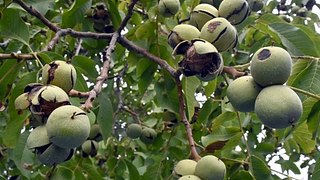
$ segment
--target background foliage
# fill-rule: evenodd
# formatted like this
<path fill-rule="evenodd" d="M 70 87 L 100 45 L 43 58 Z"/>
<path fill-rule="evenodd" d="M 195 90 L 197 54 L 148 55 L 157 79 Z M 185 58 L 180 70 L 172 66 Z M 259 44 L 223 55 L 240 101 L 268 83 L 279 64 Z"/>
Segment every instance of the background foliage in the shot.
<path fill-rule="evenodd" d="M 70 60 L 78 72 L 78 80 L 74 89 L 81 92 L 92 90 L 103 66 L 102 54 L 110 42 L 113 30 L 117 30 L 128 12 L 129 0 L 61 0 L 53 1 L 45 0 L 39 1 L 25 0 L 27 5 L 40 13 L 32 14 L 18 4 L 7 0 L 2 0 L 0 8 L 1 13 L 0 26 L 0 159 L 0 179 L 39 179 L 49 177 L 56 179 L 169 179 L 175 163 L 180 160 L 191 157 L 186 131 L 179 109 L 183 105 L 179 99 L 177 81 L 168 70 L 154 60 L 150 61 L 148 54 L 161 58 L 175 70 L 179 61 L 172 56 L 172 49 L 167 42 L 168 33 L 179 21 L 188 18 L 191 10 L 200 0 L 182 0 L 181 9 L 175 17 L 169 18 L 158 16 L 156 0 L 141 0 L 137 2 L 121 37 L 126 37 L 132 44 L 119 38 L 111 57 L 111 65 L 108 69 L 108 78 L 103 84 L 103 89 L 94 102 L 90 114 L 100 126 L 104 138 L 99 143 L 98 156 L 83 159 L 80 148 L 71 159 L 53 168 L 44 166 L 39 163 L 32 152 L 24 146 L 31 129 L 28 123 L 29 112 L 18 114 L 14 107 L 14 99 L 22 93 L 27 84 L 40 81 L 39 72 L 43 64 L 58 59 Z M 226 83 L 233 78 L 225 73 L 209 83 L 203 82 L 194 77 L 182 77 L 182 87 L 186 104 L 185 109 L 186 115 L 191 124 L 194 139 L 200 155 L 213 154 L 223 160 L 227 167 L 227 178 L 232 179 L 274 179 L 289 178 L 291 174 L 301 174 L 301 168 L 308 168 L 308 177 L 315 180 L 320 178 L 319 126 L 320 116 L 320 37 L 315 28 L 319 23 L 319 16 L 309 10 L 305 18 L 292 13 L 289 7 L 287 11 L 277 11 L 278 1 L 269 1 L 259 13 L 252 12 L 242 24 L 236 27 L 239 35 L 239 43 L 235 50 L 223 53 L 225 65 L 232 66 L 243 71 L 248 71 L 247 64 L 255 51 L 264 46 L 273 45 L 285 48 L 292 56 L 294 60 L 293 72 L 287 84 L 295 89 L 303 101 L 304 112 L 296 126 L 278 130 L 271 129 L 264 127 L 254 113 L 236 113 L 225 100 Z M 146 144 L 126 137 L 125 126 L 138 121 L 145 126 L 155 128 L 158 134 L 154 144 Z M 108 10 L 108 19 L 93 18 L 90 13 L 96 5 L 104 3 Z M 86 101 L 86 97 L 72 97 L 72 103 L 79 106 Z M 306 4 L 304 0 L 287 1 L 288 6 Z M 94 32 L 96 36 L 83 36 L 74 32 Z M 38 17 L 43 16 L 56 27 L 51 27 Z M 279 165 L 281 170 L 268 166 L 271 161 Z M 56 36 L 61 29 L 74 31 L 63 31 L 62 36 Z M 54 37 L 59 39 L 53 43 Z M 314 6 L 320 7 L 319 3 Z"/>

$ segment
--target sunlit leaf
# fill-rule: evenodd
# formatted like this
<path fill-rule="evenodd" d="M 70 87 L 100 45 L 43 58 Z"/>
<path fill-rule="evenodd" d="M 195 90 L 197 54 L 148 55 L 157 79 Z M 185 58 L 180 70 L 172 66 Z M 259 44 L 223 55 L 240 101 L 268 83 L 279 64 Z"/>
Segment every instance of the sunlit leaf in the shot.
<path fill-rule="evenodd" d="M 292 134 L 292 135 L 294 139 L 299 145 L 306 154 L 311 153 L 315 148 L 316 143 L 314 139 L 312 139 L 312 133 L 309 131 L 308 126 L 306 123 L 307 122 L 304 122 L 297 127 Z"/>
<path fill-rule="evenodd" d="M 185 79 L 184 77 L 182 84 L 183 82 L 183 88 L 185 96 L 185 98 L 187 106 L 187 116 L 189 120 L 193 115 L 195 110 L 195 106 L 197 106 L 197 104 L 195 104 L 195 95 L 197 87 L 200 85 L 200 82 L 198 78 L 194 77 L 186 77 Z"/>
<path fill-rule="evenodd" d="M 294 63 L 292 75 L 290 77 L 287 83 L 287 84 L 307 91 L 316 94 L 320 94 L 320 61 L 318 60 L 313 60 L 300 58 L 295 64 Z"/>
<path fill-rule="evenodd" d="M 280 37 L 283 44 L 287 49 L 288 51 L 294 55 L 306 55 L 315 56 L 319 55 L 319 53 L 314 47 L 314 43 L 305 32 L 294 26 L 287 23 L 271 23 L 273 24 L 269 24 L 269 26 L 273 31 L 277 33 L 279 37 Z M 305 45 L 308 44 L 308 46 Z"/>

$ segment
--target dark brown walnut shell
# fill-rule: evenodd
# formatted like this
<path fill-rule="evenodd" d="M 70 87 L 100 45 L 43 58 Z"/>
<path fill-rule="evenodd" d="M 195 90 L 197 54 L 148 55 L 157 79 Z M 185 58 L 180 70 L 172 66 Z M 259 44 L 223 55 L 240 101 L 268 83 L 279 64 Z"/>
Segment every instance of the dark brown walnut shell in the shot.
<path fill-rule="evenodd" d="M 216 48 L 210 43 L 204 40 L 200 39 L 193 39 L 195 40 L 181 42 L 175 49 L 174 52 L 176 54 L 184 54 L 183 60 L 179 62 L 179 67 L 181 67 L 182 73 L 186 76 L 192 76 L 196 75 L 200 79 L 206 81 L 214 79 L 218 75 L 220 74 L 223 68 L 223 61 L 222 57 L 218 52 Z M 211 78 L 205 78 L 209 76 L 208 75 L 213 77 Z"/>

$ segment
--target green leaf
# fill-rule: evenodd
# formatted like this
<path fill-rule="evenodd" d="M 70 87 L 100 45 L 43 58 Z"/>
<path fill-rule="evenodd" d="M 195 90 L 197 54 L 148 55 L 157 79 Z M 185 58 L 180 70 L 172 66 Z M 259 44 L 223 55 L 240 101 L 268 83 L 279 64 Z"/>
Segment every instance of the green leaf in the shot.
<path fill-rule="evenodd" d="M 198 78 L 194 77 L 186 77 L 184 78 L 183 79 L 182 84 L 184 92 L 186 104 L 187 106 L 187 115 L 188 119 L 191 119 L 194 114 L 196 103 L 195 96 L 196 90 L 200 84 L 200 80 Z"/>
<path fill-rule="evenodd" d="M 97 121 L 100 127 L 101 132 L 104 139 L 106 139 L 111 135 L 113 128 L 114 121 L 113 120 L 113 109 L 111 101 L 106 92 L 102 91 L 102 92 L 98 98 L 98 101 L 100 105 L 99 110 L 97 116 Z"/>
<path fill-rule="evenodd" d="M 142 24 L 136 29 L 135 34 L 136 38 L 140 40 L 146 38 L 146 39 L 153 36 L 154 35 L 154 31 L 151 31 L 156 28 L 156 24 L 155 23 L 151 21 L 147 21 L 147 22 Z"/>
<path fill-rule="evenodd" d="M 65 59 L 62 55 L 55 52 L 47 51 L 43 51 L 39 53 L 37 53 L 37 54 L 44 63 L 47 64 L 55 60 L 65 60 Z"/>
<path fill-rule="evenodd" d="M 214 119 L 211 128 L 212 126 L 212 132 L 217 131 L 218 131 L 220 127 L 224 125 L 227 126 L 227 125 L 229 126 L 231 122 L 236 120 L 237 116 L 238 115 L 234 112 L 233 112 L 228 111 L 224 112 Z M 239 125 L 238 126 L 239 128 Z"/>
<path fill-rule="evenodd" d="M 15 9 L 7 8 L 2 13 L 2 15 L 0 21 L 0 36 L 4 37 L 5 38 L 11 38 L 19 41 L 25 44 L 26 45 L 28 45 L 29 41 L 29 30 L 28 26 L 24 23 L 19 14 L 19 10 Z"/>
<path fill-rule="evenodd" d="M 320 54 L 314 46 L 314 43 L 306 33 L 297 27 L 287 23 L 271 23 L 273 24 L 269 24 L 269 26 L 273 32 L 274 31 L 280 38 L 282 43 L 292 55 L 304 55 L 317 56 Z"/>
<path fill-rule="evenodd" d="M 133 165 L 130 161 L 126 160 L 125 161 L 126 165 L 128 169 L 129 173 L 130 180 L 136 180 L 140 179 L 140 175 L 136 167 L 136 166 Z"/>
<path fill-rule="evenodd" d="M 157 105 L 163 109 L 167 109 L 170 111 L 178 114 L 179 112 L 179 103 L 177 91 L 177 87 L 175 86 L 174 81 L 171 81 L 171 79 L 166 79 L 164 83 L 161 79 L 161 81 L 155 84 L 156 98 L 155 100 Z"/>
<path fill-rule="evenodd" d="M 10 59 L 11 60 L 6 60 L 1 64 L 0 69 L 0 101 L 2 101 L 7 95 L 9 93 L 12 86 L 14 82 L 15 81 L 20 69 L 25 63 L 24 61 L 17 62 L 16 60 Z"/>
<path fill-rule="evenodd" d="M 255 179 L 252 174 L 248 171 L 241 170 L 239 171 L 235 174 L 236 175 L 231 176 L 230 180 L 253 180 Z"/>
<path fill-rule="evenodd" d="M 92 0 L 76 0 L 78 1 L 74 1 L 74 2 L 70 9 L 62 14 L 62 28 L 68 28 L 68 27 L 72 28 L 78 24 L 81 24 L 84 20 L 86 11 L 90 8 L 92 4 Z"/>
<path fill-rule="evenodd" d="M 34 10 L 35 9 L 41 13 L 39 14 L 45 15 L 50 8 L 51 10 L 54 5 L 54 1 L 50 0 L 40 0 L 42 1 L 36 0 L 26 0 L 25 3 L 29 5 L 27 6 L 31 6 Z"/>
<path fill-rule="evenodd" d="M 219 128 L 214 131 L 212 131 L 212 133 L 206 136 L 203 136 L 201 139 L 202 144 L 206 147 L 216 142 L 222 141 L 226 141 L 240 134 L 241 134 L 241 132 L 239 128 L 233 127 L 228 127 L 220 126 Z"/>
<path fill-rule="evenodd" d="M 85 81 L 84 77 L 80 71 L 78 67 L 75 67 L 77 74 L 77 78 L 74 88 L 75 89 L 79 91 L 85 92 L 89 91 L 88 84 L 86 80 Z"/>
<path fill-rule="evenodd" d="M 75 66 L 75 68 L 79 68 L 78 69 L 84 76 L 88 77 L 91 81 L 95 81 L 98 76 L 98 73 L 95 66 L 96 66 L 96 62 L 93 60 L 85 56 L 74 56 L 71 61 L 73 66 Z"/>
<path fill-rule="evenodd" d="M 307 122 L 305 122 L 296 127 L 292 134 L 293 138 L 299 145 L 302 149 L 304 153 L 308 154 L 312 152 L 316 147 L 315 148 L 316 143 L 315 140 L 312 139 L 312 133 L 309 131 L 308 126 L 306 123 Z"/>
<path fill-rule="evenodd" d="M 264 161 L 258 157 L 254 155 L 251 155 L 250 158 L 251 162 L 250 163 L 250 169 L 255 179 L 259 179 L 272 180 L 271 172 L 269 168 L 265 162 L 266 161 Z"/>
<path fill-rule="evenodd" d="M 213 80 L 208 82 L 207 85 L 204 86 L 205 92 L 206 97 L 210 97 L 214 92 L 217 86 L 218 78 L 217 78 Z"/>
<path fill-rule="evenodd" d="M 84 163 L 82 163 L 82 167 L 85 171 L 87 175 L 87 179 L 102 180 L 103 178 L 102 176 L 97 169 L 96 165 L 88 162 Z"/>
<path fill-rule="evenodd" d="M 28 178 L 30 178 L 31 174 L 30 171 L 25 168 L 24 163 L 28 163 L 32 164 L 32 159 L 33 161 L 32 155 L 34 158 L 34 154 L 31 151 L 27 149 L 25 145 L 28 137 L 30 133 L 29 132 L 26 132 L 22 133 L 17 144 L 13 150 L 11 151 L 10 152 L 10 156 L 21 173 L 24 176 Z"/>
<path fill-rule="evenodd" d="M 56 180 L 69 180 L 74 179 L 74 174 L 72 170 L 66 167 L 62 166 L 58 166 L 53 173 L 51 178 L 49 179 Z"/>
<path fill-rule="evenodd" d="M 317 101 L 312 107 L 310 113 L 309 112 L 307 121 L 308 127 L 308 129 L 313 133 L 313 137 L 317 137 L 318 135 L 319 126 L 320 120 L 320 110 L 319 112 L 320 106 L 320 101 Z M 304 112 L 306 108 L 305 107 L 304 105 Z"/>
<path fill-rule="evenodd" d="M 292 172 L 296 174 L 300 174 L 301 173 L 299 169 L 296 164 L 293 164 L 295 163 L 291 160 L 287 160 L 281 159 L 277 161 L 276 162 L 276 163 L 281 165 L 282 171 L 287 171 L 291 170 Z"/>
<path fill-rule="evenodd" d="M 3 141 L 6 146 L 10 147 L 14 147 L 19 138 L 22 127 L 24 122 L 30 114 L 31 113 L 26 111 L 21 114 L 18 114 L 18 113 L 14 106 L 14 102 L 15 98 L 22 94 L 24 89 L 27 84 L 31 83 L 36 82 L 36 76 L 37 72 L 36 71 L 28 73 L 21 77 L 15 85 L 15 87 L 12 91 L 9 103 L 8 113 L 9 111 L 10 118 L 7 124 L 5 131 L 3 135 Z"/>
<path fill-rule="evenodd" d="M 320 156 L 316 161 L 316 162 L 313 173 L 312 174 L 312 179 L 310 180 L 316 180 L 320 179 Z"/>
<path fill-rule="evenodd" d="M 202 123 L 206 124 L 206 123 L 208 120 L 210 115 L 217 105 L 212 99 L 213 98 L 209 98 L 203 105 L 200 110 L 199 113 L 197 121 L 197 123 Z"/>
<path fill-rule="evenodd" d="M 117 8 L 116 2 L 113 1 L 115 0 L 108 0 L 107 2 L 106 0 L 108 11 L 109 9 L 109 14 L 111 18 L 112 23 L 115 28 L 115 29 L 119 28 L 121 22 L 121 18 L 118 7 Z"/>
<path fill-rule="evenodd" d="M 154 78 L 154 73 L 156 72 L 157 68 L 157 64 L 154 63 L 147 59 L 144 58 L 140 60 L 137 66 L 137 75 L 139 78 L 138 84 L 139 90 L 140 93 L 143 94 L 149 86 Z"/>
<path fill-rule="evenodd" d="M 294 65 L 293 67 L 292 74 L 289 78 L 288 82 L 287 83 L 288 85 L 302 89 L 315 94 L 320 94 L 320 61 L 318 60 L 299 59 Z"/>

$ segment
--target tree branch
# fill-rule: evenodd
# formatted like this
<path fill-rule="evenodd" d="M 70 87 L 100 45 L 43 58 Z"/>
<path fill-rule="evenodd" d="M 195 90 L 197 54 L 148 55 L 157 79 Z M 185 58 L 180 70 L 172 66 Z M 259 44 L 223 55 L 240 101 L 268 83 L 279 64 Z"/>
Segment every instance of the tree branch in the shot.
<path fill-rule="evenodd" d="M 35 54 L 23 54 L 15 53 L 11 53 L 9 54 L 0 54 L 0 59 L 12 59 L 25 60 L 29 60 L 37 58 L 35 56 Z"/>
<path fill-rule="evenodd" d="M 82 92 L 72 89 L 68 94 L 70 95 L 68 96 L 74 97 L 87 98 L 89 96 L 89 92 Z"/>
<path fill-rule="evenodd" d="M 68 28 L 67 29 L 63 29 L 50 22 L 49 20 L 42 15 L 35 9 L 34 9 L 30 6 L 20 0 L 14 0 L 14 2 L 18 4 L 30 14 L 36 17 L 37 18 L 45 25 L 51 30 L 56 33 L 55 37 L 51 40 L 45 50 L 51 50 L 58 41 L 60 37 L 64 36 L 69 35 L 73 37 L 80 38 L 84 38 L 103 39 L 110 39 L 113 35 L 113 33 L 102 33 L 88 32 L 84 32 L 76 31 L 72 29 Z"/>
<path fill-rule="evenodd" d="M 237 78 L 243 76 L 247 74 L 248 73 L 239 71 L 233 67 L 229 66 L 224 66 L 223 68 L 223 72 L 229 74 L 234 78 Z"/>
<path fill-rule="evenodd" d="M 174 78 L 177 74 L 177 71 L 168 64 L 165 60 L 158 57 L 152 54 L 145 49 L 138 46 L 133 43 L 124 37 L 119 37 L 119 43 L 130 51 L 132 51 L 142 55 L 152 61 L 158 64 L 163 68 L 166 69 Z"/>
<path fill-rule="evenodd" d="M 182 86 L 181 82 L 179 78 L 179 76 L 177 76 L 176 79 L 177 86 L 178 88 L 179 106 L 179 111 L 181 119 L 185 126 L 187 134 L 190 147 L 191 153 L 193 157 L 196 161 L 200 160 L 201 158 L 196 149 L 196 146 L 193 138 L 192 129 L 190 124 L 186 116 L 186 111 L 185 113 L 186 106 L 184 98 Z"/>
<path fill-rule="evenodd" d="M 14 0 L 14 2 L 18 4 L 30 14 L 36 17 L 44 24 L 50 29 L 55 32 L 59 31 L 60 29 L 60 28 L 56 26 L 43 16 L 35 9 L 34 9 L 30 6 L 29 6 L 20 0 Z"/>
<path fill-rule="evenodd" d="M 83 109 L 88 110 L 92 108 L 93 106 L 93 102 L 97 96 L 101 93 L 103 84 L 108 77 L 108 72 L 109 70 L 112 57 L 112 52 L 113 52 L 115 48 L 119 38 L 121 34 L 120 34 L 123 29 L 126 25 L 130 18 L 131 18 L 133 9 L 135 5 L 137 2 L 137 0 L 133 0 L 128 7 L 128 12 L 125 18 L 124 18 L 116 32 L 113 33 L 111 40 L 108 47 L 106 49 L 103 53 L 103 66 L 99 76 L 98 75 L 96 83 L 93 89 L 89 92 L 89 96 L 85 103 L 82 105 Z"/>

